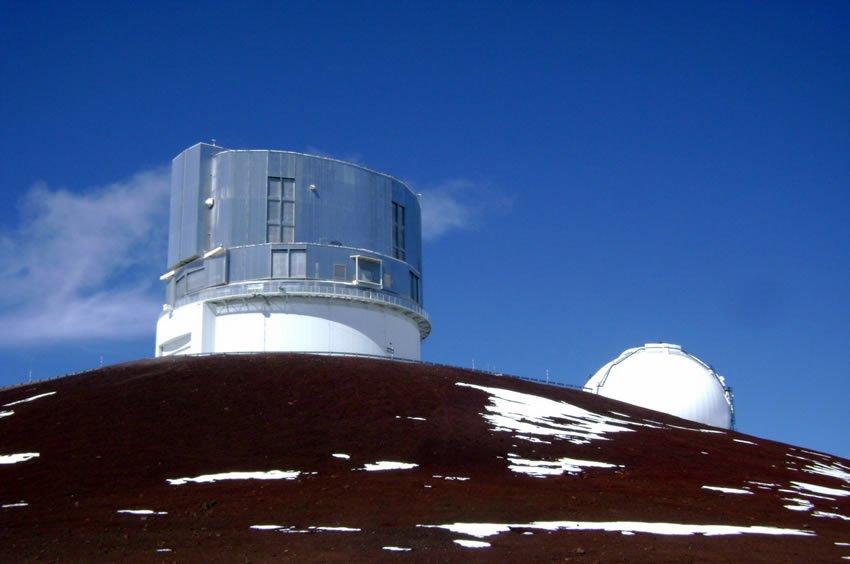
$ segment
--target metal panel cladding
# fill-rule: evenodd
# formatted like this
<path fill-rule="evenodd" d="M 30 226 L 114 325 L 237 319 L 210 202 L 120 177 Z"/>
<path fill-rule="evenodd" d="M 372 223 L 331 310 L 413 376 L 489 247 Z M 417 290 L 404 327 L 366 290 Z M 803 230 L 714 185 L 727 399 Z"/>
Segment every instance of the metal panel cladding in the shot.
<path fill-rule="evenodd" d="M 182 152 L 173 160 L 168 266 L 176 280 L 193 271 L 193 284 L 178 285 L 173 299 L 180 300 L 195 294 L 203 300 L 204 289 L 198 290 L 197 281 L 207 280 L 210 286 L 227 281 L 227 285 L 280 278 L 291 284 L 294 278 L 360 286 L 414 301 L 418 310 L 422 296 L 421 215 L 418 197 L 406 184 L 392 177 L 355 164 L 324 157 L 284 151 L 258 150 L 232 150 L 201 143 Z M 227 271 L 201 277 L 197 271 L 208 253 L 225 253 Z M 272 267 L 273 255 L 280 262 L 283 250 L 289 250 L 287 261 L 297 260 L 297 268 Z"/>

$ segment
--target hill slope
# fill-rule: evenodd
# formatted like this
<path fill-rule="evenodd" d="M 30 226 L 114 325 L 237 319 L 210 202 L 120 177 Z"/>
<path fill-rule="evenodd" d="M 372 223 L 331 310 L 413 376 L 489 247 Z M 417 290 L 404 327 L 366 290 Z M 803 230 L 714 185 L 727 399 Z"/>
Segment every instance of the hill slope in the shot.
<path fill-rule="evenodd" d="M 724 432 L 585 393 L 459 369 L 342 357 L 269 354 L 146 360 L 102 369 L 87 374 L 0 391 L 0 561 L 39 559 L 132 561 L 429 560 L 555 560 L 684 562 L 795 561 L 836 561 L 850 556 L 850 461 L 732 432 Z"/>

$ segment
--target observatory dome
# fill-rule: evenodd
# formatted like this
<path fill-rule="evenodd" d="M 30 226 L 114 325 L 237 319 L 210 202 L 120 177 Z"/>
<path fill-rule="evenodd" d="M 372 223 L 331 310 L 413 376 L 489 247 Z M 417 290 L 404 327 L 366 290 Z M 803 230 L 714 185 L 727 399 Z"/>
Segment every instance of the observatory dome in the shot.
<path fill-rule="evenodd" d="M 656 343 L 626 350 L 620 356 L 604 365 L 585 384 L 586 391 L 705 424 L 728 429 L 733 426 L 733 407 L 731 390 L 726 386 L 723 377 L 719 375 L 708 365 L 676 344 Z"/>

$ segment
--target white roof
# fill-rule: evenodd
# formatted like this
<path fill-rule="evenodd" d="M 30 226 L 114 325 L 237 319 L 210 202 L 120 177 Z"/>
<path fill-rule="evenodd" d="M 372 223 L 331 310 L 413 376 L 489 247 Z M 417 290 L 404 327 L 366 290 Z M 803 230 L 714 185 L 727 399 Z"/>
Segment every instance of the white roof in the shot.
<path fill-rule="evenodd" d="M 709 425 L 728 429 L 732 427 L 733 406 L 731 393 L 724 381 L 710 366 L 683 350 L 679 345 L 664 343 L 654 343 L 626 350 L 622 354 L 599 369 L 585 384 L 585 390 L 604 396 Z"/>

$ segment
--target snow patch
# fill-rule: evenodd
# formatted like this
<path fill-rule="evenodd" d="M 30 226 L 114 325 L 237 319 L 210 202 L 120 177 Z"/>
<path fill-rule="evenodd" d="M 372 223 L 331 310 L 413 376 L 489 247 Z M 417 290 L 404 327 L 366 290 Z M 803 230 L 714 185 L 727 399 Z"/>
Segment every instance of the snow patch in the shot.
<path fill-rule="evenodd" d="M 836 478 L 844 481 L 850 484 L 850 469 L 838 462 L 831 465 L 816 461 L 811 461 L 813 464 L 805 466 L 803 470 L 810 473 Z"/>
<path fill-rule="evenodd" d="M 172 549 L 168 548 L 160 548 L 155 550 L 158 553 L 168 553 L 172 552 Z"/>
<path fill-rule="evenodd" d="M 821 511 L 815 511 L 811 514 L 816 517 L 821 517 L 828 518 L 839 519 L 847 521 L 850 521 L 850 517 L 845 516 L 840 514 Z"/>
<path fill-rule="evenodd" d="M 417 467 L 419 464 L 391 461 L 378 461 L 374 463 L 367 464 L 359 470 L 372 471 L 402 470 L 411 469 Z"/>
<path fill-rule="evenodd" d="M 350 459 L 350 455 L 342 453 L 333 453 L 332 455 L 334 458 L 343 459 L 347 460 Z"/>
<path fill-rule="evenodd" d="M 757 447 L 758 443 L 752 441 L 741 439 L 733 439 L 734 442 L 736 442 L 744 444 L 755 445 L 756 445 Z"/>
<path fill-rule="evenodd" d="M 701 534 L 707 536 L 748 534 L 777 535 L 814 536 L 814 532 L 796 529 L 759 526 L 709 525 L 656 522 L 592 522 L 570 521 L 536 521 L 531 523 L 521 524 L 468 523 L 457 523 L 441 525 L 416 525 L 425 528 L 442 528 L 454 533 L 458 533 L 480 538 L 492 536 L 515 529 L 537 529 L 550 531 L 573 530 L 644 533 L 664 535 L 688 535 Z"/>
<path fill-rule="evenodd" d="M 8 410 L 10 411 L 0 411 L 0 418 L 7 417 L 13 415 L 14 415 L 15 412 L 12 410 Z"/>
<path fill-rule="evenodd" d="M 442 479 L 450 481 L 467 481 L 471 479 L 470 477 L 462 477 L 450 476 L 434 475 L 431 477 L 438 479 Z"/>
<path fill-rule="evenodd" d="M 542 477 L 552 475 L 562 475 L 566 473 L 573 475 L 581 473 L 582 469 L 586 467 L 609 468 L 620 467 L 617 465 L 603 462 L 591 461 L 568 458 L 563 458 L 553 461 L 524 459 L 520 458 L 515 455 L 509 455 L 509 468 L 514 472 L 527 474 L 537 477 Z"/>
<path fill-rule="evenodd" d="M 715 486 L 711 486 L 703 485 L 702 489 L 717 491 L 724 493 L 737 494 L 746 494 L 751 495 L 754 493 L 751 491 L 742 489 L 725 487 Z"/>
<path fill-rule="evenodd" d="M 302 473 L 299 471 L 287 471 L 273 470 L 265 472 L 233 472 L 203 475 L 195 477 L 190 477 L 171 479 L 165 480 L 171 485 L 184 485 L 188 483 L 209 483 L 226 480 L 247 480 L 251 479 L 262 480 L 294 480 Z"/>
<path fill-rule="evenodd" d="M 810 491 L 819 494 L 834 496 L 850 496 L 850 491 L 815 485 L 796 481 L 792 481 L 791 483 L 793 487 Z"/>
<path fill-rule="evenodd" d="M 604 434 L 609 433 L 634 431 L 624 426 L 635 423 L 597 414 L 568 403 L 500 388 L 487 387 L 459 382 L 455 385 L 480 390 L 490 395 L 484 418 L 491 424 L 494 431 L 507 432 L 525 436 L 542 436 L 565 440 L 575 444 L 587 444 L 594 440 L 605 440 Z"/>
<path fill-rule="evenodd" d="M 9 407 L 23 403 L 29 402 L 56 394 L 57 392 L 53 391 L 33 396 L 23 399 L 8 403 L 3 405 L 3 407 Z"/>
<path fill-rule="evenodd" d="M 667 424 L 668 427 L 676 429 L 683 430 L 698 432 L 717 434 L 726 434 L 726 432 L 724 431 L 712 429 L 704 429 L 702 428 L 698 429 L 670 424 Z"/>
<path fill-rule="evenodd" d="M 759 486 L 767 488 L 778 487 L 781 485 L 779 484 L 765 482 L 753 481 L 748 481 L 747 483 L 753 484 Z"/>
<path fill-rule="evenodd" d="M 21 507 L 25 507 L 29 505 L 27 502 L 20 501 L 22 502 L 8 504 L 0 505 L 0 509 L 16 508 Z"/>
<path fill-rule="evenodd" d="M 0 455 L 0 464 L 13 464 L 26 461 L 40 456 L 40 453 L 17 453 L 19 454 L 4 455 Z"/>
<path fill-rule="evenodd" d="M 361 532 L 361 528 L 355 528 L 340 526 L 310 526 L 305 529 L 297 529 L 293 526 L 285 526 L 266 524 L 254 525 L 250 526 L 250 529 L 259 530 L 270 530 L 285 533 L 307 533 L 319 531 L 320 532 Z"/>
<path fill-rule="evenodd" d="M 514 435 L 514 438 L 519 439 L 538 444 L 553 444 L 549 441 L 523 435 Z"/>
<path fill-rule="evenodd" d="M 783 498 L 783 501 L 793 502 L 792 504 L 784 505 L 785 508 L 794 511 L 810 511 L 814 506 L 809 500 L 802 498 Z"/>
<path fill-rule="evenodd" d="M 463 539 L 455 539 L 453 542 L 457 544 L 466 548 L 486 548 L 491 546 L 491 544 L 486 542 Z"/>
<path fill-rule="evenodd" d="M 117 510 L 116 513 L 121 514 L 144 515 L 167 515 L 169 512 L 160 511 L 156 511 L 148 509 L 124 509 L 120 510 Z"/>
<path fill-rule="evenodd" d="M 394 552 L 410 552 L 414 549 L 406 547 L 390 546 L 385 546 L 381 548 L 384 550 Z"/>

